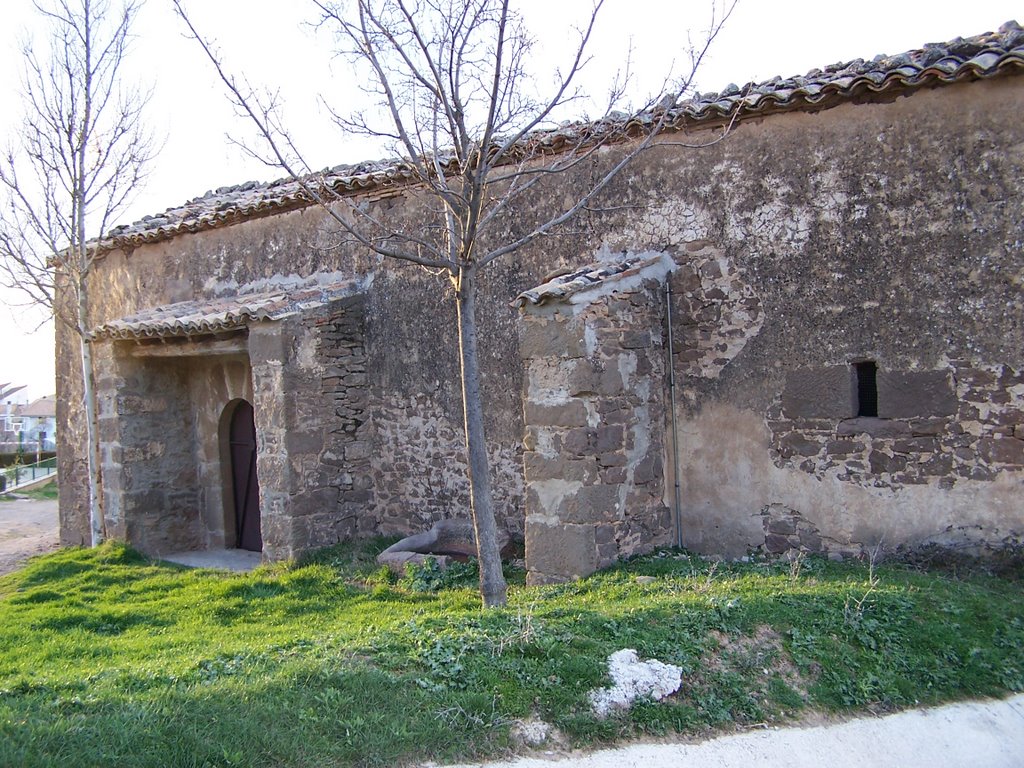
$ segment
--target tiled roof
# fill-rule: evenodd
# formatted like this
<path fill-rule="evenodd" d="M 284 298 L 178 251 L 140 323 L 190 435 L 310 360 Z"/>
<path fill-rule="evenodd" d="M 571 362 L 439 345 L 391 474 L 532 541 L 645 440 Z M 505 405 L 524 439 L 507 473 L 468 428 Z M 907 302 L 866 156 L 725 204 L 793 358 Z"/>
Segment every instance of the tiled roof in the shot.
<path fill-rule="evenodd" d="M 869 61 L 860 59 L 816 69 L 803 76 L 779 78 L 741 87 L 729 85 L 720 93 L 704 93 L 669 109 L 670 126 L 676 128 L 720 123 L 784 111 L 822 109 L 853 99 L 1011 74 L 1024 73 L 1024 29 L 1012 20 L 997 31 L 935 44 L 893 56 L 880 55 Z M 267 183 L 250 182 L 236 186 L 220 188 L 167 211 L 112 230 L 101 242 L 101 250 L 134 247 L 269 214 L 308 206 L 312 201 L 295 180 L 289 178 Z M 309 180 L 342 196 L 416 181 L 414 170 L 402 161 L 378 161 L 335 167 L 311 176 Z M 630 117 L 621 115 L 599 123 L 576 123 L 533 134 L 529 139 L 548 151 L 556 151 L 588 133 L 596 135 L 609 130 L 622 130 L 624 121 L 631 132 L 638 133 L 656 118 L 656 112 Z"/>
<path fill-rule="evenodd" d="M 1015 21 L 1008 21 L 997 30 L 966 38 L 959 37 L 944 43 L 929 43 L 922 48 L 891 56 L 880 55 L 868 61 L 860 59 L 812 70 L 805 75 L 787 78 L 776 77 L 759 84 L 750 84 L 742 88 L 731 84 L 720 93 L 703 94 L 681 108 L 692 120 L 703 121 L 731 116 L 737 107 L 746 115 L 756 115 L 784 109 L 813 107 L 866 94 L 913 89 L 970 80 L 990 78 L 998 75 L 1024 71 L 1024 29 Z"/>
<path fill-rule="evenodd" d="M 606 283 L 611 280 L 621 280 L 638 274 L 643 270 L 663 262 L 665 255 L 657 251 L 637 254 L 618 254 L 612 258 L 590 263 L 574 271 L 556 277 L 532 289 L 520 293 L 512 302 L 512 306 L 521 308 L 527 305 L 542 305 L 550 302 L 571 301 L 573 296 Z"/>
<path fill-rule="evenodd" d="M 56 413 L 56 396 L 52 395 L 46 397 L 40 398 L 30 403 L 17 408 L 18 415 L 26 417 L 43 418 L 53 417 Z"/>
<path fill-rule="evenodd" d="M 293 314 L 320 306 L 353 293 L 356 285 L 352 280 L 324 285 L 318 285 L 174 303 L 153 308 L 101 325 L 90 334 L 91 338 L 130 339 L 181 337 L 204 335 L 243 328 L 251 322 L 282 319 Z"/>

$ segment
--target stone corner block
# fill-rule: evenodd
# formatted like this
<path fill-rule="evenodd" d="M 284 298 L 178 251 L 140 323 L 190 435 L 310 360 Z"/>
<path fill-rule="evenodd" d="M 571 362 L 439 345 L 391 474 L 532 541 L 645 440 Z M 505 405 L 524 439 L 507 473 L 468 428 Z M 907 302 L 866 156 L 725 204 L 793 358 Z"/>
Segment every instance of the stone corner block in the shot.
<path fill-rule="evenodd" d="M 544 522 L 532 521 L 528 518 L 526 524 L 526 560 L 528 572 L 532 574 L 543 574 L 543 578 L 555 578 L 572 579 L 584 577 L 597 570 L 598 562 L 594 527 L 590 525 L 558 524 L 552 525 Z"/>
<path fill-rule="evenodd" d="M 905 418 L 939 416 L 949 416 L 956 413 L 959 403 L 954 391 L 950 374 L 947 370 L 930 370 L 907 372 L 879 371 L 877 375 L 878 401 L 878 415 L 882 418 Z"/>
<path fill-rule="evenodd" d="M 849 367 L 844 365 L 816 368 L 807 368 L 794 370 L 787 373 L 782 398 L 782 410 L 786 417 L 795 418 L 847 419 L 856 415 L 853 394 L 853 375 Z"/>
<path fill-rule="evenodd" d="M 592 485 L 582 487 L 574 494 L 564 500 L 561 518 L 566 523 L 578 524 L 597 523 L 610 519 L 614 517 L 619 507 L 619 491 L 617 485 Z"/>
<path fill-rule="evenodd" d="M 586 344 L 584 338 L 584 324 L 576 318 L 542 318 L 524 317 L 520 323 L 519 346 L 519 354 L 522 359 L 553 357 L 582 357 L 586 355 Z"/>
<path fill-rule="evenodd" d="M 248 343 L 249 355 L 254 365 L 264 362 L 277 361 L 285 361 L 289 356 L 289 340 L 281 323 L 262 323 L 252 325 L 249 330 Z"/>
<path fill-rule="evenodd" d="M 528 425 L 574 427 L 582 427 L 588 425 L 586 407 L 582 400 L 569 400 L 563 403 L 551 404 L 544 404 L 527 401 L 524 408 L 524 422 Z"/>

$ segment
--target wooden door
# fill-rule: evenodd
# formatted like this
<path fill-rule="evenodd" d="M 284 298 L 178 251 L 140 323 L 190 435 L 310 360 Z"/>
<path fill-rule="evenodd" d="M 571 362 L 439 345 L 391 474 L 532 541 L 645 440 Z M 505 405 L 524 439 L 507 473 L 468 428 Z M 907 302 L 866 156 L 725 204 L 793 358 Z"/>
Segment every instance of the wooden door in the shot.
<path fill-rule="evenodd" d="M 230 449 L 234 499 L 236 542 L 238 548 L 260 552 L 263 547 L 260 524 L 259 493 L 256 464 L 256 436 L 253 407 L 247 402 L 243 401 L 238 404 L 231 418 L 230 431 Z"/>

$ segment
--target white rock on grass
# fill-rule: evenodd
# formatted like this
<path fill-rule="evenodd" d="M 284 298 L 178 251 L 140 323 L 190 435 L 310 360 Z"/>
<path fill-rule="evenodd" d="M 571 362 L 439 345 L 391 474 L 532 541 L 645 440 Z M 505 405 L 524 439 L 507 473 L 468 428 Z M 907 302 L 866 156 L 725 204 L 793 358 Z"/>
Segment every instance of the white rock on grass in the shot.
<path fill-rule="evenodd" d="M 519 720 L 512 727 L 512 736 L 525 745 L 535 747 L 540 745 L 547 741 L 552 734 L 553 726 L 539 719 Z"/>
<path fill-rule="evenodd" d="M 624 649 L 613 653 L 608 658 L 609 674 L 614 684 L 611 688 L 596 689 L 589 692 L 593 711 L 600 717 L 605 717 L 612 711 L 618 709 L 628 709 L 634 700 L 641 698 L 660 700 L 677 691 L 681 684 L 682 671 L 680 667 L 655 660 L 641 661 L 634 649 Z"/>

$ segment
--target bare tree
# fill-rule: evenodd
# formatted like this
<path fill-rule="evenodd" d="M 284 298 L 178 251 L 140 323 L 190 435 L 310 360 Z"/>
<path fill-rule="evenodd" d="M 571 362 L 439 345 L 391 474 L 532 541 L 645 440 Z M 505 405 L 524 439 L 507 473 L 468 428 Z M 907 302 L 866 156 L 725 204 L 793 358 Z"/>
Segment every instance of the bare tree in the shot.
<path fill-rule="evenodd" d="M 148 95 L 121 87 L 120 78 L 140 2 L 129 0 L 115 7 L 107 0 L 41 0 L 34 5 L 48 27 L 49 47 L 40 54 L 33 42 L 25 43 L 22 96 L 25 104 L 19 143 L 7 149 L 0 168 L 0 188 L 6 197 L 0 216 L 0 281 L 23 291 L 30 300 L 43 305 L 78 334 L 88 450 L 90 541 L 95 547 L 105 536 L 99 489 L 100 473 L 93 363 L 88 336 L 90 307 L 88 285 L 94 254 L 88 243 L 106 232 L 144 180 L 147 165 L 153 154 L 153 142 L 140 121 Z"/>
<path fill-rule="evenodd" d="M 556 74 L 547 96 L 539 96 L 528 68 L 533 39 L 508 0 L 312 0 L 319 11 L 319 28 L 333 33 L 338 53 L 352 63 L 374 107 L 351 115 L 331 109 L 340 131 L 381 139 L 402 159 L 395 162 L 426 192 L 431 215 L 413 228 L 376 218 L 368 207 L 335 191 L 322 174 L 312 174 L 283 124 L 275 97 L 261 95 L 229 74 L 211 45 L 197 31 L 178 0 L 173 0 L 178 12 L 216 69 L 235 104 L 256 126 L 263 148 L 245 147 L 247 151 L 292 176 L 310 200 L 322 206 L 338 227 L 343 241 L 354 242 L 382 256 L 403 260 L 443 274 L 450 283 L 456 307 L 471 504 L 480 562 L 480 588 L 484 606 L 504 605 L 507 587 L 502 573 L 485 437 L 478 352 L 477 289 L 481 269 L 555 231 L 590 204 L 671 123 L 675 103 L 690 88 L 696 69 L 733 8 L 732 0 L 712 9 L 710 24 L 697 46 L 691 47 L 687 72 L 657 97 L 629 114 L 614 112 L 623 95 L 625 80 L 613 84 L 603 116 L 567 127 L 554 124 L 566 107 L 583 98 L 576 82 L 588 59 L 587 49 L 604 0 L 595 0 L 563 68 Z M 620 157 L 584 187 L 572 189 L 572 200 L 521 235 L 507 240 L 496 234 L 506 228 L 516 204 L 551 178 L 582 166 L 608 144 L 624 144 Z"/>

